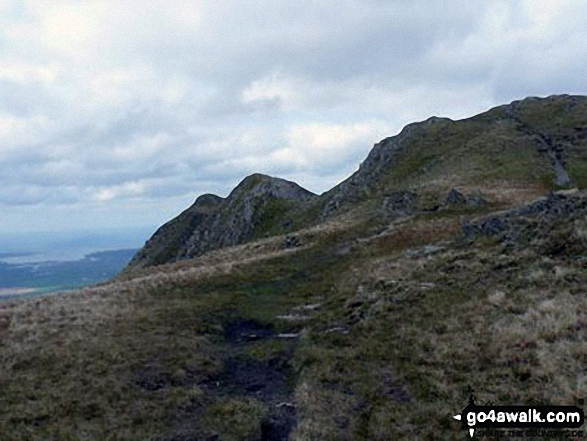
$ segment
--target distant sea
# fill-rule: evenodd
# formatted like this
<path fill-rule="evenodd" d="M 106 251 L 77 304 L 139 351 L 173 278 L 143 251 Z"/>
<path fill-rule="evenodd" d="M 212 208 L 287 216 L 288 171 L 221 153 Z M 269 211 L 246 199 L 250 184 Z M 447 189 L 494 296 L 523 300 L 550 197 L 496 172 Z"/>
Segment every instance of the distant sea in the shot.
<path fill-rule="evenodd" d="M 116 275 L 130 260 L 134 254 L 154 232 L 154 228 L 137 228 L 96 231 L 38 232 L 0 234 L 0 301 L 17 297 L 29 297 L 69 290 L 105 281 Z"/>

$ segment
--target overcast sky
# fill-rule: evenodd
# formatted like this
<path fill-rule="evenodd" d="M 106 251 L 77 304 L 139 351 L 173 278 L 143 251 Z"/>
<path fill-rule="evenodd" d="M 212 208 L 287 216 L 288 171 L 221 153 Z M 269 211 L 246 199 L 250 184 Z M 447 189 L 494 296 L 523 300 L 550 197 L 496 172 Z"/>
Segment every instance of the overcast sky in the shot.
<path fill-rule="evenodd" d="M 397 133 L 405 124 L 434 115 L 460 119 L 527 95 L 543 96 L 560 93 L 587 94 L 587 3 L 583 0 L 190 0 L 100 0 L 0 0 L 0 232 L 159 225 L 188 207 L 200 193 L 214 192 L 224 197 L 245 175 L 260 172 L 290 179 L 320 194 L 351 174 L 378 140 Z"/>

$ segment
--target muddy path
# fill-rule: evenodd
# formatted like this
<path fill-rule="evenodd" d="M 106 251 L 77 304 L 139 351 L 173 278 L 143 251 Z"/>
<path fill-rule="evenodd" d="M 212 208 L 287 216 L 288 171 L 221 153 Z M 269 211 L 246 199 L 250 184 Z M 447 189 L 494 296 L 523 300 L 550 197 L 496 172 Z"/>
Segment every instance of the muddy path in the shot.
<path fill-rule="evenodd" d="M 191 404 L 179 409 L 174 429 L 164 437 L 157 438 L 157 441 L 230 441 L 234 440 L 251 441 L 286 441 L 297 423 L 296 410 L 293 397 L 295 382 L 292 360 L 297 342 L 290 334 L 277 334 L 272 325 L 245 318 L 228 318 L 222 325 L 223 348 L 222 367 L 219 372 L 203 379 L 196 373 L 188 376 L 180 386 L 195 386 L 204 394 L 192 400 Z M 223 416 L 218 416 L 214 422 L 210 421 L 210 410 L 231 402 L 252 403 L 261 408 L 261 417 L 254 411 L 259 409 L 253 406 L 251 410 L 244 409 L 243 419 L 249 424 L 255 424 L 256 428 L 250 427 L 242 433 L 227 433 L 227 429 L 223 426 Z M 141 386 L 155 393 L 159 389 L 176 385 L 172 380 L 163 376 L 145 375 L 140 381 Z M 251 353 L 251 350 L 277 344 L 279 348 L 262 357 Z M 228 418 L 233 416 L 227 410 Z"/>
<path fill-rule="evenodd" d="M 225 338 L 230 344 L 234 354 L 225 361 L 225 369 L 219 380 L 220 386 L 216 389 L 221 392 L 239 396 L 253 396 L 267 406 L 269 412 L 261 425 L 261 441 L 285 441 L 296 424 L 296 414 L 292 396 L 294 383 L 293 370 L 291 363 L 294 351 L 295 341 L 289 339 L 285 349 L 276 353 L 264 360 L 259 360 L 246 353 L 246 348 L 255 342 L 273 339 L 281 339 L 280 335 L 276 334 L 272 326 L 262 324 L 254 320 L 234 320 L 225 324 Z"/>

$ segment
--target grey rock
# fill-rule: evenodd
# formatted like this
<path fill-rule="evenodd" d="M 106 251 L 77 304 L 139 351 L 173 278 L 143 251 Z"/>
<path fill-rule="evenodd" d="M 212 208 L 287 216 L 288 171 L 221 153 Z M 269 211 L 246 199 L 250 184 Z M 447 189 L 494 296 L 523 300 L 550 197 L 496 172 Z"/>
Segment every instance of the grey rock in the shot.
<path fill-rule="evenodd" d="M 236 245 L 271 235 L 292 234 L 294 229 L 313 226 L 349 211 L 365 217 L 375 216 L 379 219 L 386 219 L 424 211 L 435 211 L 449 207 L 477 207 L 487 203 L 480 194 L 465 195 L 454 188 L 447 196 L 444 204 L 439 204 L 437 199 L 432 209 L 425 193 L 416 194 L 409 188 L 424 188 L 436 179 L 445 177 L 447 172 L 462 173 L 469 180 L 495 171 L 498 177 L 509 169 L 520 166 L 522 175 L 531 181 L 543 184 L 543 177 L 551 173 L 557 185 L 568 186 L 584 167 L 587 144 L 587 97 L 573 96 L 554 96 L 546 98 L 531 98 L 498 107 L 468 119 L 457 121 L 436 117 L 406 126 L 400 133 L 377 143 L 355 173 L 334 188 L 319 196 L 312 193 L 291 182 L 258 174 L 246 177 L 226 199 L 211 195 L 200 196 L 190 208 L 160 228 L 135 256 L 127 270 L 188 259 L 219 248 Z M 521 227 L 509 225 L 512 214 L 463 225 L 465 235 L 503 235 L 504 240 L 514 241 Z M 565 195 L 556 195 L 537 205 L 524 208 L 529 216 L 534 209 L 542 219 L 564 214 L 571 215 L 577 210 L 576 202 L 554 199 Z M 296 239 L 286 238 L 284 248 L 298 247 Z M 505 151 L 504 160 L 515 161 L 507 167 L 495 156 Z M 469 164 L 468 149 L 473 153 Z"/>
<path fill-rule="evenodd" d="M 246 178 L 224 199 L 214 195 L 205 195 L 198 198 L 194 205 L 174 219 L 161 227 L 135 256 L 129 265 L 130 269 L 138 268 L 192 258 L 211 250 L 240 244 L 264 236 L 267 232 L 262 229 L 274 226 L 277 234 L 296 212 L 303 209 L 314 200 L 317 196 L 292 182 L 259 174 L 255 174 Z M 292 247 L 301 245 L 299 238 L 292 236 L 286 245 Z"/>
<path fill-rule="evenodd" d="M 446 198 L 445 203 L 447 205 L 466 205 L 467 203 L 467 199 L 462 193 L 455 189 L 451 189 Z"/>
<path fill-rule="evenodd" d="M 400 192 L 395 192 L 383 197 L 383 204 L 385 209 L 390 212 L 400 212 L 404 213 L 413 211 L 418 200 L 418 195 L 411 191 L 398 191 Z"/>
<path fill-rule="evenodd" d="M 301 246 L 302 244 L 300 239 L 299 236 L 293 235 L 287 235 L 284 241 L 284 243 L 283 247 L 286 249 L 296 248 Z"/>
<path fill-rule="evenodd" d="M 479 192 L 471 194 L 466 195 L 462 193 L 456 189 L 451 189 L 448 194 L 445 200 L 444 204 L 444 208 L 453 207 L 479 207 L 485 205 L 486 201 Z"/>

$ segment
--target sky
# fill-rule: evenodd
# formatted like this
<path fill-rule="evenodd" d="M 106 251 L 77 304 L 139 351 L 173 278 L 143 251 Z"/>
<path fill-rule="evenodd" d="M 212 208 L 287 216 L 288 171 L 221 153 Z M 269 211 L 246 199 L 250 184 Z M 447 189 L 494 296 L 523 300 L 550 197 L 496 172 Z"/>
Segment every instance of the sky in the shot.
<path fill-rule="evenodd" d="M 319 194 L 351 175 L 377 141 L 399 132 L 404 125 L 436 115 L 460 119 L 516 99 L 562 93 L 587 94 L 587 3 L 583 0 L 301 0 L 148 0 L 0 0 L 0 233 L 157 227 L 189 206 L 202 193 L 225 195 L 247 175 L 258 172 L 293 180 Z"/>

